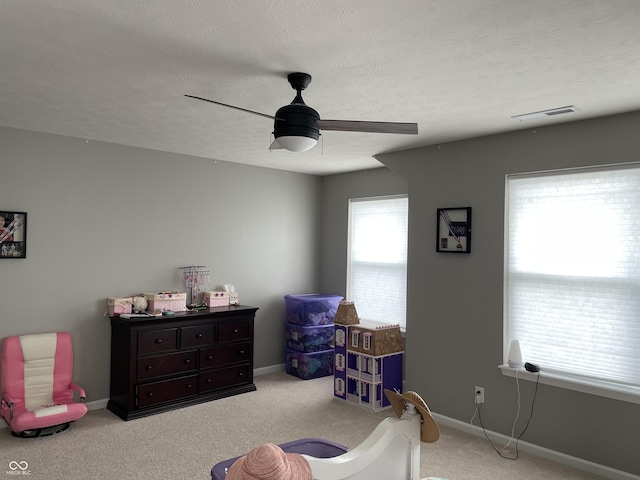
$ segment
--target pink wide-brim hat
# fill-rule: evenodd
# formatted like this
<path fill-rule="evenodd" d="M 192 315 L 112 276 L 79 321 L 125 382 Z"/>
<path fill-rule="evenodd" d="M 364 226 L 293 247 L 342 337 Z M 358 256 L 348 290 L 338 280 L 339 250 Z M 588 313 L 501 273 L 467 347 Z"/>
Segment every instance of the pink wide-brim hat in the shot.
<path fill-rule="evenodd" d="M 313 477 L 310 465 L 302 455 L 294 453 L 285 453 L 278 445 L 268 443 L 253 449 L 247 455 L 240 458 L 231 465 L 224 480 L 313 480 Z"/>

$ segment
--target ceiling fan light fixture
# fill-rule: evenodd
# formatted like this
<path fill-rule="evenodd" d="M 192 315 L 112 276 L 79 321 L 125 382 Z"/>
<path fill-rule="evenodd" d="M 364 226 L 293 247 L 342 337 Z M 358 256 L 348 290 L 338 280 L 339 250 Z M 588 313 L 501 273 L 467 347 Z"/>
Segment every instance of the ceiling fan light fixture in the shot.
<path fill-rule="evenodd" d="M 303 103 L 294 103 L 281 107 L 276 113 L 276 117 L 274 121 L 274 133 L 275 141 L 284 149 L 294 152 L 301 152 L 306 151 L 314 147 L 317 143 L 319 136 L 319 129 L 317 123 L 319 119 L 319 115 L 317 111 Z"/>
<path fill-rule="evenodd" d="M 309 150 L 314 147 L 317 143 L 317 139 L 305 136 L 280 136 L 276 138 L 276 142 L 283 148 L 290 151 L 295 152 L 301 152 Z"/>

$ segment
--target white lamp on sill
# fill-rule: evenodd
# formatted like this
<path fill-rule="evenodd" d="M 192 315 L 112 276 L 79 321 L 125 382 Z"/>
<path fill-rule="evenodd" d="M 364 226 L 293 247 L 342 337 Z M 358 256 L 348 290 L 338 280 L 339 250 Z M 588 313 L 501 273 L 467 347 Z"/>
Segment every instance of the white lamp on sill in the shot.
<path fill-rule="evenodd" d="M 509 347 L 508 356 L 508 364 L 510 368 L 521 368 L 524 366 L 522 358 L 521 348 L 520 347 L 519 340 L 512 340 Z"/>

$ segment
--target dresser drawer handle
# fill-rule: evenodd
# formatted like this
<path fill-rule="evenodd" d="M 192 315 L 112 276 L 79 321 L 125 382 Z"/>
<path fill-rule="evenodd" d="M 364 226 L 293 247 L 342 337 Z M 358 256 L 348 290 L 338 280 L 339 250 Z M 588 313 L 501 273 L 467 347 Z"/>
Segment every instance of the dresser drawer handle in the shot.
<path fill-rule="evenodd" d="M 203 334 L 201 333 L 197 333 L 195 337 L 198 338 L 202 338 L 203 336 Z"/>
<path fill-rule="evenodd" d="M 234 335 L 236 333 L 238 333 L 238 329 L 234 329 L 233 331 Z"/>
<path fill-rule="evenodd" d="M 190 359 L 185 359 L 184 362 L 185 364 L 189 364 L 191 361 Z"/>
<path fill-rule="evenodd" d="M 154 393 L 153 392 L 149 392 L 145 395 L 148 397 L 153 397 L 154 395 Z"/>
<path fill-rule="evenodd" d="M 192 385 L 191 384 L 187 384 L 186 387 L 186 389 L 191 389 L 192 387 Z"/>
<path fill-rule="evenodd" d="M 245 351 L 244 350 L 240 350 L 238 353 L 240 354 L 238 355 L 244 355 L 245 353 Z"/>
<path fill-rule="evenodd" d="M 239 372 L 238 376 L 239 375 L 241 377 L 245 376 L 244 375 L 244 372 Z"/>
<path fill-rule="evenodd" d="M 155 343 L 157 344 L 161 344 L 162 343 L 162 339 L 155 339 Z"/>
<path fill-rule="evenodd" d="M 152 369 L 152 366 L 150 365 L 146 365 L 145 367 L 145 371 L 146 370 L 148 371 Z"/>
<path fill-rule="evenodd" d="M 207 381 L 208 384 L 213 383 L 213 380 L 210 378 L 208 378 Z"/>
<path fill-rule="evenodd" d="M 211 360 L 215 357 L 213 355 L 209 355 L 208 357 L 207 355 L 207 360 Z"/>

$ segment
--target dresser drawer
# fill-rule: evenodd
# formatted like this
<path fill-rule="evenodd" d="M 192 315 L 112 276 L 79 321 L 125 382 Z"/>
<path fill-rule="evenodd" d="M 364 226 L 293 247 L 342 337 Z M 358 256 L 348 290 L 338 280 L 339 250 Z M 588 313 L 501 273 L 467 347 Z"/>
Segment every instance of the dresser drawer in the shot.
<path fill-rule="evenodd" d="M 156 377 L 170 374 L 188 372 L 196 369 L 196 365 L 197 351 L 178 353 L 144 357 L 137 359 L 137 380 L 144 380 Z"/>
<path fill-rule="evenodd" d="M 223 343 L 250 338 L 250 321 L 246 320 L 244 321 L 224 322 L 219 324 L 218 329 L 218 342 Z"/>
<path fill-rule="evenodd" d="M 141 385 L 138 388 L 138 407 L 142 408 L 144 407 L 197 395 L 197 389 L 198 375 L 192 375 L 187 377 Z"/>
<path fill-rule="evenodd" d="M 142 331 L 138 333 L 138 354 L 141 355 L 165 351 L 176 350 L 177 348 L 177 338 L 178 328 L 171 328 L 169 329 L 147 331 Z"/>
<path fill-rule="evenodd" d="M 247 361 L 251 358 L 250 342 L 241 343 L 221 346 L 204 349 L 200 350 L 200 369 L 215 367 Z"/>
<path fill-rule="evenodd" d="M 202 325 L 200 326 L 195 326 L 181 327 L 181 335 L 180 346 L 182 349 L 214 344 L 215 339 L 214 334 L 215 330 L 213 325 Z"/>
<path fill-rule="evenodd" d="M 228 387 L 248 383 L 249 381 L 249 364 L 226 368 L 211 371 L 199 374 L 199 392 L 201 393 L 220 388 Z"/>

